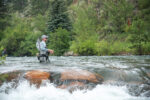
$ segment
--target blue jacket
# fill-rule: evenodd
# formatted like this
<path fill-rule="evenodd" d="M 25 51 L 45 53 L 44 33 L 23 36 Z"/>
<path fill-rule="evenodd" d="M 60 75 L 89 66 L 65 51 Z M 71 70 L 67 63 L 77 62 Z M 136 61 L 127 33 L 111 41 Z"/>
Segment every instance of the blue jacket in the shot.
<path fill-rule="evenodd" d="M 47 49 L 45 41 L 41 41 L 40 44 L 40 53 L 42 54 L 46 54 L 44 53 L 48 52 L 48 49 Z"/>

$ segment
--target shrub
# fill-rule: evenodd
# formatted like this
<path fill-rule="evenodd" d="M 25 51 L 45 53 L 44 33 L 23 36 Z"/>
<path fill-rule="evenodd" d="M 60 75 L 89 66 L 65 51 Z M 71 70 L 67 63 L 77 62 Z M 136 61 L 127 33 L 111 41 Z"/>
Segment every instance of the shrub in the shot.
<path fill-rule="evenodd" d="M 65 29 L 59 28 L 56 30 L 56 32 L 50 34 L 50 42 L 49 47 L 54 50 L 54 54 L 58 56 L 63 55 L 65 51 L 66 52 L 67 51 L 70 45 L 69 46 L 70 38 L 70 32 Z"/>

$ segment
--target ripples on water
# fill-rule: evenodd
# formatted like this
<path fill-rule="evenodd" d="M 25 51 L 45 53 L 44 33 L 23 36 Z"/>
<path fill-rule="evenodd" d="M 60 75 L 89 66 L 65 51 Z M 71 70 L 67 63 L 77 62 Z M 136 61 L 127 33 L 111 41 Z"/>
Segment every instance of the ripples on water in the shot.
<path fill-rule="evenodd" d="M 13 88 L 6 92 L 3 92 L 13 83 L 7 83 L 3 84 L 0 88 L 1 89 L 0 96 L 0 100 L 150 100 L 150 97 L 148 97 L 141 95 L 137 95 L 140 90 L 136 89 L 133 88 L 136 87 L 140 87 L 142 83 L 143 84 L 149 84 L 150 76 L 148 76 L 148 73 L 150 73 L 150 56 L 99 56 L 101 57 L 95 56 L 91 56 L 87 57 L 86 56 L 82 57 L 50 57 L 51 63 L 49 64 L 40 64 L 37 59 L 36 57 L 8 57 L 4 65 L 0 65 L 0 73 L 9 72 L 9 71 L 18 70 L 28 70 L 39 69 L 47 71 L 54 71 L 58 72 L 62 70 L 70 68 L 73 69 L 84 69 L 89 71 L 98 73 L 104 76 L 104 84 L 102 85 L 98 85 L 92 90 L 78 90 L 74 92 L 71 94 L 66 90 L 59 89 L 54 87 L 54 85 L 48 82 L 46 82 L 46 86 L 42 86 L 38 89 L 33 86 L 29 86 L 29 84 L 27 81 L 21 80 L 20 83 L 17 88 Z M 129 87 L 133 86 L 134 87 L 130 88 Z M 148 91 L 150 90 L 146 90 L 144 91 Z M 148 83 L 143 83 L 146 82 Z"/>

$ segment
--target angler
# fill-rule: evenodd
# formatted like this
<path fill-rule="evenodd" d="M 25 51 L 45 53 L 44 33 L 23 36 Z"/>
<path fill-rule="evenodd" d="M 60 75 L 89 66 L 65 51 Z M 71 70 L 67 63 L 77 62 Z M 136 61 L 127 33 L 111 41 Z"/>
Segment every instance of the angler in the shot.
<path fill-rule="evenodd" d="M 55 52 L 51 49 L 47 49 L 46 44 L 46 42 L 48 38 L 48 36 L 44 35 L 41 36 L 42 41 L 41 42 L 39 38 L 36 43 L 37 50 L 38 48 L 39 54 L 37 56 L 39 61 L 42 62 L 50 62 L 49 59 L 48 55 L 49 57 L 49 54 L 53 54 Z"/>

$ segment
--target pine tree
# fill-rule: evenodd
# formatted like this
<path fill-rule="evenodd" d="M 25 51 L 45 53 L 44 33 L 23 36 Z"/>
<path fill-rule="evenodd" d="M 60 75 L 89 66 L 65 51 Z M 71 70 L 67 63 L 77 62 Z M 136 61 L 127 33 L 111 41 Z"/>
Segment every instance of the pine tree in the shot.
<path fill-rule="evenodd" d="M 5 21 L 7 9 L 6 8 L 5 0 L 0 0 L 0 41 L 3 35 L 3 32 L 1 32 L 5 29 L 6 23 L 6 19 Z"/>
<path fill-rule="evenodd" d="M 69 31 L 72 29 L 72 26 L 69 18 L 67 12 L 67 8 L 66 4 L 67 5 L 65 1 L 63 0 L 55 0 L 51 2 L 51 6 L 49 18 L 48 25 L 48 32 L 55 32 L 56 29 L 60 28 L 65 29 Z"/>
<path fill-rule="evenodd" d="M 72 27 L 70 20 L 67 13 L 67 2 L 63 0 L 55 0 L 51 2 L 51 6 L 49 18 L 48 25 L 48 30 L 47 28 L 49 35 L 50 33 L 50 45 L 51 49 L 54 49 L 55 53 L 55 55 L 59 56 L 61 55 L 68 50 L 69 47 L 70 37 L 71 34 L 70 34 Z"/>

